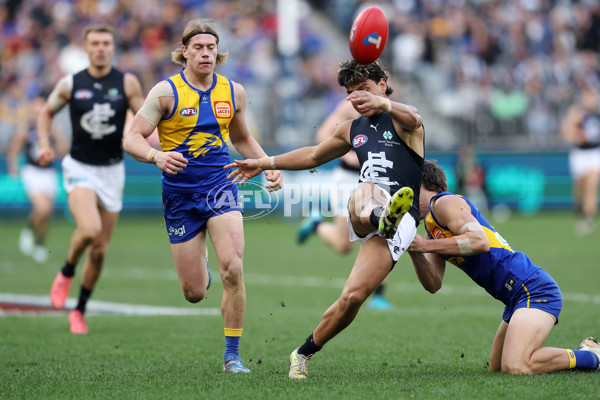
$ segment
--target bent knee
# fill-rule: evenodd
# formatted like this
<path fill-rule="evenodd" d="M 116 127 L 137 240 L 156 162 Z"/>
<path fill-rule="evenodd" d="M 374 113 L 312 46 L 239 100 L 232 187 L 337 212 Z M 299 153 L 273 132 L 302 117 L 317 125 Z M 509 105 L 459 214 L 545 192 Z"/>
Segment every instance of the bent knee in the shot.
<path fill-rule="evenodd" d="M 356 290 L 354 291 L 349 291 L 348 293 L 344 293 L 340 299 L 343 304 L 344 304 L 346 308 L 353 309 L 358 308 L 365 302 L 369 295 L 363 291 Z"/>
<path fill-rule="evenodd" d="M 206 290 L 195 290 L 187 289 L 189 290 L 184 289 L 184 296 L 187 301 L 193 304 L 197 303 L 204 299 L 206 295 Z"/>
<path fill-rule="evenodd" d="M 501 368 L 501 369 L 504 374 L 515 375 L 530 375 L 534 373 L 530 366 L 523 362 L 503 362 Z"/>

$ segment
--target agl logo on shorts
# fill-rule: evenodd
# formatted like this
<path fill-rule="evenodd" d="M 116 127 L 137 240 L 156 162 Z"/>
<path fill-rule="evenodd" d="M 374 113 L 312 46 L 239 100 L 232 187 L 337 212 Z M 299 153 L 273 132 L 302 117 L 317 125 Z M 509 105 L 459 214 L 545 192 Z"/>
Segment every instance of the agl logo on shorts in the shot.
<path fill-rule="evenodd" d="M 177 236 L 181 237 L 186 234 L 185 225 L 182 225 L 182 226 L 178 228 L 174 228 L 173 226 L 169 226 L 168 232 L 169 236 Z"/>

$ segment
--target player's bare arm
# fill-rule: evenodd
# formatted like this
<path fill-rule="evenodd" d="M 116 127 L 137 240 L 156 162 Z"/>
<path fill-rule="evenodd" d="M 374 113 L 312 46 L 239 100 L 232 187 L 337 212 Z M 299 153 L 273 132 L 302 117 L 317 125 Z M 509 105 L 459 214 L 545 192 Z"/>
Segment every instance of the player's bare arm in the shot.
<path fill-rule="evenodd" d="M 242 156 L 247 159 L 259 159 L 267 156 L 262 148 L 250 133 L 246 123 L 245 116 L 247 104 L 245 89 L 240 83 L 233 82 L 233 87 L 235 95 L 236 108 L 234 116 L 230 123 L 229 128 L 231 143 Z M 265 176 L 268 181 L 267 188 L 271 190 L 279 190 L 282 186 L 282 177 L 280 171 L 265 171 Z"/>
<path fill-rule="evenodd" d="M 438 254 L 430 253 L 425 254 L 411 251 L 409 247 L 409 256 L 410 256 L 418 278 L 423 287 L 430 293 L 435 293 L 442 287 L 442 283 L 445 272 L 445 260 L 440 256 Z M 428 241 L 419 235 L 416 235 L 414 240 L 421 241 Z"/>
<path fill-rule="evenodd" d="M 423 240 L 418 240 L 414 241 L 409 248 L 410 251 L 424 253 L 434 253 L 448 255 L 461 255 L 466 256 L 488 252 L 490 247 L 486 234 L 476 218 L 472 216 L 469 205 L 464 200 L 457 196 L 444 196 L 437 199 L 432 208 L 434 214 L 439 223 L 448 227 L 454 236 L 445 239 Z"/>
<path fill-rule="evenodd" d="M 181 153 L 172 151 L 160 151 L 151 147 L 145 139 L 152 134 L 163 117 L 170 114 L 174 106 L 174 96 L 169 84 L 165 80 L 152 88 L 143 104 L 135 116 L 130 127 L 124 134 L 123 147 L 126 152 L 139 161 L 156 164 L 159 169 L 170 174 L 175 174 L 187 166 L 187 161 Z"/>
<path fill-rule="evenodd" d="M 134 114 L 138 112 L 145 100 L 143 94 L 141 84 L 137 77 L 130 73 L 125 73 L 124 78 L 124 86 L 125 94 L 127 98 L 129 106 L 131 110 Z"/>
<path fill-rule="evenodd" d="M 264 170 L 303 170 L 313 168 L 335 159 L 348 152 L 352 147 L 349 142 L 349 136 L 351 121 L 346 121 L 339 126 L 334 135 L 327 140 L 317 145 L 302 148 L 280 155 L 258 159 L 236 160 L 223 168 L 229 169 L 237 168 L 228 175 L 228 179 L 234 178 L 233 182 L 238 182 L 242 183 L 251 178 L 258 175 Z"/>
<path fill-rule="evenodd" d="M 53 117 L 57 113 L 69 102 L 72 90 L 72 76 L 68 75 L 60 79 L 40 111 L 37 118 L 37 128 L 40 150 L 38 154 L 38 163 L 42 166 L 46 166 L 54 160 L 54 152 L 50 144 L 50 139 Z"/>
<path fill-rule="evenodd" d="M 315 137 L 318 144 L 330 138 L 341 123 L 348 120 L 353 120 L 360 117 L 360 114 L 355 110 L 350 101 L 341 101 L 336 107 L 333 112 L 329 114 L 327 118 L 323 122 L 318 129 Z M 354 151 L 352 150 L 342 156 L 340 159 L 348 165 L 358 168 L 359 166 L 359 161 Z"/>

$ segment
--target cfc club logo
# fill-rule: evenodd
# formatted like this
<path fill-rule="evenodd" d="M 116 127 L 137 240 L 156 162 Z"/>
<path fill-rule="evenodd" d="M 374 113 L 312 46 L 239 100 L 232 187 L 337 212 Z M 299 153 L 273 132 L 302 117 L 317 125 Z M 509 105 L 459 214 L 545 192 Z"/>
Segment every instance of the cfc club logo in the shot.
<path fill-rule="evenodd" d="M 214 103 L 214 112 L 216 117 L 225 119 L 227 118 L 231 118 L 232 112 L 231 110 L 231 106 L 230 102 L 226 101 L 219 101 Z"/>
<path fill-rule="evenodd" d="M 198 110 L 194 107 L 185 107 L 187 108 L 182 108 L 180 111 L 180 115 L 184 117 L 195 116 L 198 112 Z"/>
<path fill-rule="evenodd" d="M 355 137 L 353 141 L 353 147 L 356 148 L 357 148 L 363 145 L 367 142 L 368 139 L 366 135 L 360 134 Z"/>

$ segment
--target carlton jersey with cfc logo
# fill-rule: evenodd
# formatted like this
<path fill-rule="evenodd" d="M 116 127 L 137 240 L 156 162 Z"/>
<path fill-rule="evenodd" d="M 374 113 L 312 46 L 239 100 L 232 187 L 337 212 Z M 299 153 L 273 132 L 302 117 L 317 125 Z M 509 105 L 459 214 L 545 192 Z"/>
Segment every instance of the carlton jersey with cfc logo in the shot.
<path fill-rule="evenodd" d="M 414 199 L 413 204 L 409 212 L 413 217 L 415 221 L 419 221 L 418 201 L 424 163 L 424 159 L 408 146 L 398 135 L 393 125 L 392 118 L 384 112 L 369 118 L 361 117 L 353 121 L 350 132 L 350 140 L 359 160 L 361 168 L 359 182 L 373 182 L 391 194 L 403 187 L 410 187 L 414 193 Z"/>
<path fill-rule="evenodd" d="M 583 149 L 587 149 L 596 148 L 600 147 L 600 117 L 599 113 L 595 113 L 591 114 L 586 112 L 583 117 L 580 126 L 583 132 L 584 140 L 582 144 L 577 145 L 578 148 Z"/>
<path fill-rule="evenodd" d="M 113 165 L 123 160 L 122 142 L 123 132 L 128 104 L 124 88 L 124 74 L 113 67 L 109 74 L 100 78 L 94 78 L 85 70 L 73 75 L 73 85 L 71 98 L 69 102 L 70 108 L 70 114 L 73 132 L 72 137 L 71 157 L 80 162 L 93 165 Z"/>
<path fill-rule="evenodd" d="M 162 151 L 178 151 L 189 161 L 186 168 L 174 175 L 163 173 L 162 184 L 163 190 L 175 193 L 208 192 L 227 182 L 226 177 L 229 172 L 222 167 L 231 162 L 228 147 L 229 125 L 235 114 L 235 106 L 233 84 L 226 77 L 213 73 L 213 86 L 207 91 L 199 90 L 189 85 L 182 71 L 165 79 L 173 87 L 174 97 L 174 106 L 171 114 L 160 121 L 158 125 L 158 132 Z"/>
<path fill-rule="evenodd" d="M 483 228 L 489 242 L 490 247 L 489 252 L 468 256 L 440 255 L 447 261 L 460 268 L 474 281 L 495 298 L 507 305 L 512 302 L 512 298 L 523 291 L 523 285 L 532 274 L 544 270 L 532 263 L 527 255 L 512 248 L 481 214 L 477 208 L 465 197 L 459 196 L 469 204 L 472 214 Z M 431 207 L 424 220 L 428 239 L 440 239 L 454 236 L 448 228 L 440 225 L 432 213 Z M 448 192 L 442 192 L 433 197 L 430 204 L 440 197 L 455 194 Z"/>

